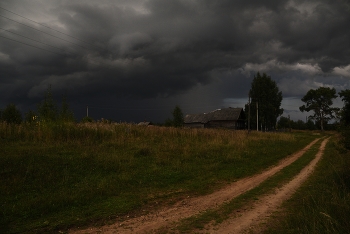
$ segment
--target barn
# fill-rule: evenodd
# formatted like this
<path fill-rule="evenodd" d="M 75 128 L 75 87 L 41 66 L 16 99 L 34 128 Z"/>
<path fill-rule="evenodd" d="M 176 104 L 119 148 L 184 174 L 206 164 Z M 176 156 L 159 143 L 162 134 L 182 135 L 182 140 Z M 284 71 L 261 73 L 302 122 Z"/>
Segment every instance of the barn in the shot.
<path fill-rule="evenodd" d="M 208 113 L 198 114 L 194 114 L 186 115 L 184 119 L 184 126 L 192 128 L 217 128 L 240 129 L 245 129 L 245 114 L 242 108 L 234 108 L 228 107 L 230 108 L 225 108 L 216 110 Z"/>

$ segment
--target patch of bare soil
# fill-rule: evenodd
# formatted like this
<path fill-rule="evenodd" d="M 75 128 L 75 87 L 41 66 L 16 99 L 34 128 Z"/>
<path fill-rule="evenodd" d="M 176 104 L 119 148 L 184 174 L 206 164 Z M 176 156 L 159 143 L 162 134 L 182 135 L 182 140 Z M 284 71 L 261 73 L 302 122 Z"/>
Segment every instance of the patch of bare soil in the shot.
<path fill-rule="evenodd" d="M 121 222 L 117 222 L 113 224 L 100 227 L 94 227 L 83 230 L 71 230 L 70 233 L 80 234 L 85 233 L 151 233 L 161 228 L 166 228 L 182 219 L 190 217 L 211 208 L 215 208 L 232 199 L 252 189 L 282 169 L 295 161 L 305 153 L 305 152 L 320 139 L 316 139 L 300 151 L 282 160 L 276 165 L 261 173 L 253 176 L 241 179 L 223 188 L 216 192 L 204 196 L 189 198 L 176 203 L 171 206 L 167 206 L 149 214 L 134 218 L 131 218 Z M 247 213 L 241 213 L 242 217 L 248 217 L 243 220 L 235 221 L 239 217 L 209 229 L 209 232 L 228 233 L 236 233 L 253 224 L 253 220 L 261 219 L 258 214 L 267 215 L 262 212 L 268 212 L 281 203 L 283 199 L 290 195 L 293 185 L 289 185 L 288 188 L 281 190 L 281 195 L 278 191 L 273 199 L 265 198 L 259 201 L 265 200 L 269 203 L 266 209 L 261 205 L 256 215 L 253 211 L 247 211 Z M 295 186 L 303 181 L 305 176 L 298 179 L 298 182 L 294 182 Z M 275 200 L 280 202 L 275 204 Z M 325 142 L 322 143 L 324 148 Z M 313 169 L 308 166 L 309 170 Z M 228 231 L 232 229 L 234 231 Z"/>
<path fill-rule="evenodd" d="M 281 205 L 285 201 L 293 195 L 293 194 L 308 177 L 312 172 L 323 154 L 323 152 L 328 141 L 328 139 L 324 139 L 322 143 L 316 156 L 306 167 L 302 169 L 300 173 L 296 176 L 288 183 L 282 187 L 275 190 L 273 194 L 270 194 L 262 197 L 257 201 L 253 204 L 249 204 L 251 207 L 243 212 L 239 213 L 239 216 L 233 217 L 227 220 L 218 226 L 212 226 L 206 229 L 206 233 L 218 233 L 222 234 L 235 233 L 242 233 L 246 232 L 253 233 L 260 233 L 264 228 L 263 223 L 266 223 L 271 214 L 277 210 Z"/>

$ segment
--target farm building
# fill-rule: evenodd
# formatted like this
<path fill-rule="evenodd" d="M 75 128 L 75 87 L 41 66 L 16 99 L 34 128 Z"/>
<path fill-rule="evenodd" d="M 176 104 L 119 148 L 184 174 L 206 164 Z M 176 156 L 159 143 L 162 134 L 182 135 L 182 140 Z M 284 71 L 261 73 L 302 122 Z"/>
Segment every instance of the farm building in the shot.
<path fill-rule="evenodd" d="M 241 129 L 245 129 L 245 116 L 244 112 L 242 108 L 234 108 L 228 107 L 230 108 L 225 108 L 216 110 L 208 113 L 200 114 L 186 115 L 184 119 L 184 126 L 194 128 L 218 128 Z"/>

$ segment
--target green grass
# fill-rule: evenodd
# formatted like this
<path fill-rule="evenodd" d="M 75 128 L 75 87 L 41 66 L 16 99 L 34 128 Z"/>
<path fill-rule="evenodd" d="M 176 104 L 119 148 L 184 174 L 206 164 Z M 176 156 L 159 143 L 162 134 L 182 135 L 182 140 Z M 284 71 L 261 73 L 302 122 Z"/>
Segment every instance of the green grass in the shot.
<path fill-rule="evenodd" d="M 300 172 L 302 168 L 303 168 L 313 160 L 315 156 L 322 141 L 320 140 L 314 145 L 300 158 L 290 165 L 286 167 L 276 174 L 262 183 L 258 186 L 251 190 L 235 198 L 216 209 L 208 210 L 198 215 L 182 220 L 180 224 L 176 228 L 182 233 L 190 233 L 197 229 L 203 229 L 207 224 L 211 223 L 215 225 L 227 219 L 231 216 L 233 212 L 243 208 L 265 194 L 270 193 L 276 188 L 281 186 L 290 180 Z"/>
<path fill-rule="evenodd" d="M 315 172 L 307 182 L 297 192 L 291 200 L 287 201 L 284 205 L 284 211 L 276 214 L 276 216 L 266 233 L 345 233 L 349 233 L 350 227 L 350 152 L 344 150 L 338 144 L 338 139 L 334 138 L 328 144 L 323 157 L 319 163 Z"/>
<path fill-rule="evenodd" d="M 91 124 L 87 125 L 69 125 L 11 126 L 0 123 L 0 203 L 1 207 L 0 220 L 0 233 L 32 233 L 65 230 L 72 227 L 103 223 L 115 217 L 129 214 L 158 201 L 165 201 L 190 194 L 197 195 L 209 193 L 227 182 L 256 173 L 275 163 L 282 158 L 302 148 L 317 136 L 304 133 L 261 133 L 253 132 L 248 135 L 243 131 L 160 128 L 156 127 L 150 128 L 124 124 L 112 125 Z"/>

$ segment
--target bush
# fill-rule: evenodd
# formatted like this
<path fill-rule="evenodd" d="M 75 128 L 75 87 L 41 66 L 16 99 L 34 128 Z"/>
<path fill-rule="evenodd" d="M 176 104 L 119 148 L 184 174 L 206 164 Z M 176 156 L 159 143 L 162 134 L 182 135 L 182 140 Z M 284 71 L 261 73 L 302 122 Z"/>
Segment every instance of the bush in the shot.
<path fill-rule="evenodd" d="M 86 116 L 82 118 L 81 122 L 84 123 L 89 123 L 94 122 L 94 119 L 90 117 Z"/>

